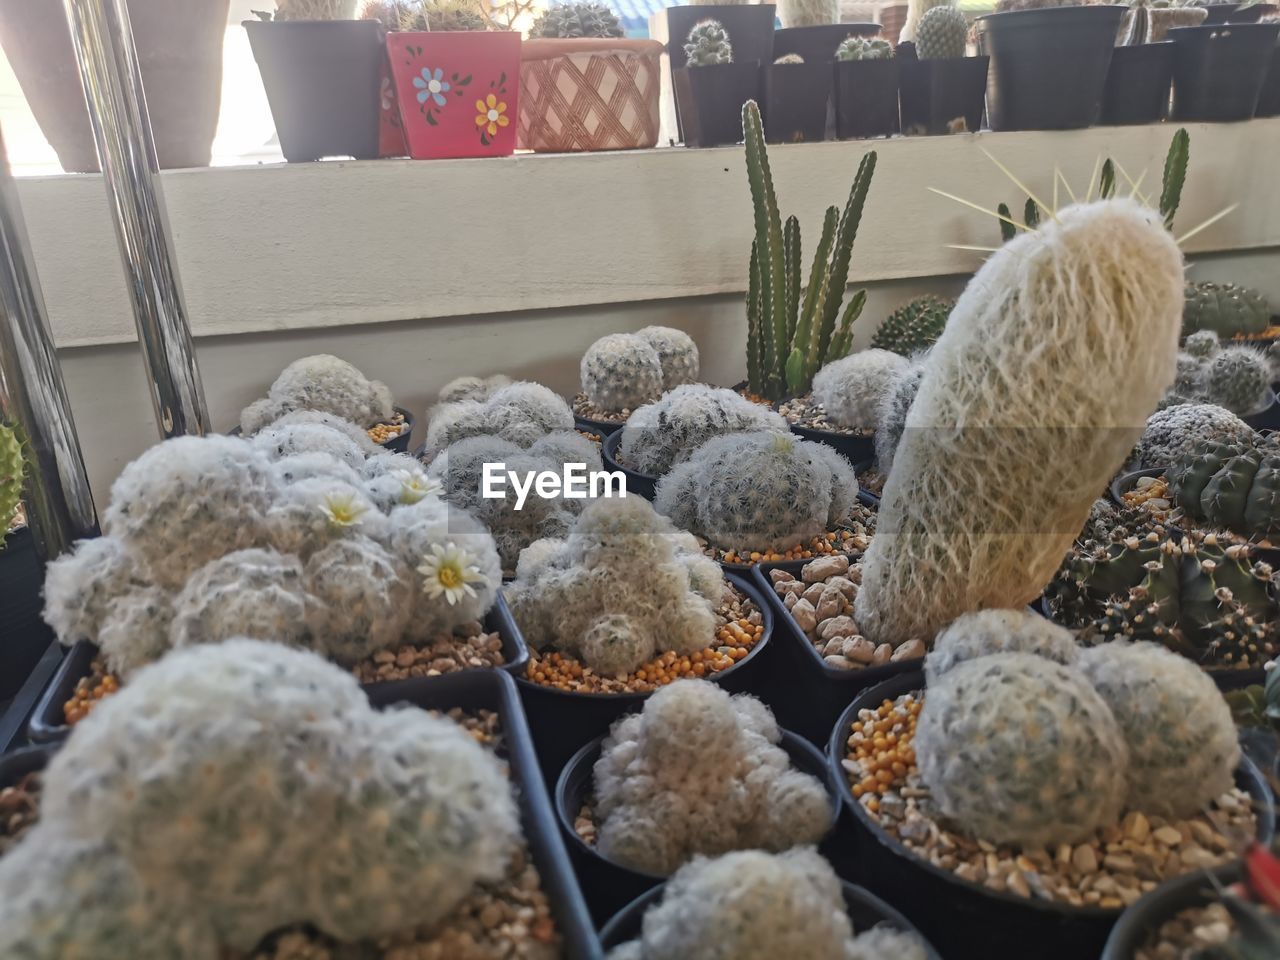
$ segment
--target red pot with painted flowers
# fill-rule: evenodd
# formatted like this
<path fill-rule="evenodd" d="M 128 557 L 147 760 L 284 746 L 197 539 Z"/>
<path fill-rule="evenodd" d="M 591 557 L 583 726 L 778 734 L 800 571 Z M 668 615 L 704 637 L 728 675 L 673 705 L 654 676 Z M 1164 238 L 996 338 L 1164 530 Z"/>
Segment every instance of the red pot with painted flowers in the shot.
<path fill-rule="evenodd" d="M 418 159 L 507 156 L 515 150 L 520 80 L 520 35 L 513 32 L 396 32 L 386 36 L 393 80 L 409 157 Z"/>

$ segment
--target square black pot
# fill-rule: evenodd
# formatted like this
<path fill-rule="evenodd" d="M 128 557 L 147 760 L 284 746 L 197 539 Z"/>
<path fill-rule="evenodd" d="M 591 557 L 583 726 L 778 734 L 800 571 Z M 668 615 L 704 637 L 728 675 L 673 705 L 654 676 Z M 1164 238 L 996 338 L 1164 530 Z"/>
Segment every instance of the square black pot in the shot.
<path fill-rule="evenodd" d="M 685 145 L 692 147 L 707 147 L 740 143 L 743 138 L 741 111 L 746 100 L 760 100 L 760 64 L 756 61 L 679 68 L 673 71 L 673 84 Z"/>
<path fill-rule="evenodd" d="M 1254 116 L 1267 72 L 1270 68 L 1280 24 L 1237 24 L 1176 28 L 1169 31 L 1169 38 L 1174 41 L 1174 90 L 1172 119 L 1181 122 L 1224 122 L 1246 120 Z"/>
<path fill-rule="evenodd" d="M 1115 47 L 1106 80 L 1100 122 L 1107 125 L 1132 125 L 1154 123 L 1162 120 L 1168 108 L 1174 61 L 1174 43 L 1165 42 Z"/>
<path fill-rule="evenodd" d="M 928 60 L 902 60 L 899 69 L 899 87 L 902 131 L 908 135 L 939 135 L 964 132 L 976 132 L 981 128 L 988 74 L 989 58 L 985 56 L 963 58 Z"/>
<path fill-rule="evenodd" d="M 818 142 L 826 138 L 833 77 L 831 64 L 822 62 L 771 64 L 764 68 L 765 97 L 763 118 L 766 142 L 773 143 Z"/>
<path fill-rule="evenodd" d="M 836 61 L 834 65 L 835 114 L 836 136 L 841 139 L 865 138 L 891 135 L 899 130 L 898 90 L 899 61 L 892 59 Z"/>

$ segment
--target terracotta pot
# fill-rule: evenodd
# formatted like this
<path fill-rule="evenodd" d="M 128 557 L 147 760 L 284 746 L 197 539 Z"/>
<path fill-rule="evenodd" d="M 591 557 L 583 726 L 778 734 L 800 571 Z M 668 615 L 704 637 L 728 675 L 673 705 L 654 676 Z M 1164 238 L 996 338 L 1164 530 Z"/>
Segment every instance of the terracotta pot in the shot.
<path fill-rule="evenodd" d="M 662 42 L 642 39 L 551 38 L 526 40 L 521 47 L 521 91 L 517 133 L 519 148 L 543 152 L 569 152 L 653 148 L 658 139 Z"/>
<path fill-rule="evenodd" d="M 160 168 L 208 166 L 219 115 L 222 77 L 222 49 L 231 0 L 127 0 Z M 0 0 L 0 42 L 35 116 L 66 172 L 98 172 L 99 164 L 62 3 L 45 0 Z"/>

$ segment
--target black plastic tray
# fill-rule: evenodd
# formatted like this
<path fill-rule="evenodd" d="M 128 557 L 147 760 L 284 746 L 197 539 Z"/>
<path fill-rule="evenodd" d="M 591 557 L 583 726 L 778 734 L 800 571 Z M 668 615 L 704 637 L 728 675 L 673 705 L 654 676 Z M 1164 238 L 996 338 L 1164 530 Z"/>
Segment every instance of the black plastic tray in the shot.
<path fill-rule="evenodd" d="M 805 440 L 824 444 L 835 449 L 853 465 L 874 457 L 874 437 L 820 430 L 789 424 L 791 432 Z"/>

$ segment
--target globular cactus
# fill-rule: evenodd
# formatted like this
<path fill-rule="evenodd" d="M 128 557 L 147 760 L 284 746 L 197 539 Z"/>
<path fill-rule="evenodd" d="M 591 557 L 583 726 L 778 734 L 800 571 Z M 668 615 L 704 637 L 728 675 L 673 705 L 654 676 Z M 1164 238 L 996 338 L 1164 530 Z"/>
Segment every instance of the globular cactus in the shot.
<path fill-rule="evenodd" d="M 21 443 L 14 429 L 0 423 L 0 548 L 2 548 L 6 533 L 20 503 L 23 486 L 24 466 Z"/>
<path fill-rule="evenodd" d="M 353 676 L 317 657 L 273 643 L 235 640 L 173 653 L 138 675 L 82 722 L 44 773 L 40 823 L 0 865 L 0 913 L 28 890 L 63 884 L 61 907 L 15 911 L 3 918 L 5 955 L 51 960 L 82 956 L 108 960 L 216 957 L 219 947 L 250 951 L 268 932 L 303 923 L 341 941 L 352 942 L 438 921 L 466 897 L 475 883 L 500 879 L 517 847 L 520 826 L 510 783 L 499 761 L 453 721 L 414 709 L 374 712 Z M 73 850 L 78 843 L 84 853 L 71 865 L 47 854 Z M 186 950 L 187 933 L 194 930 L 194 949 Z M 42 854 L 34 863 L 23 851 L 32 849 Z M 126 931 L 142 922 L 132 942 Z"/>
<path fill-rule="evenodd" d="M 778 6 L 778 15 L 782 25 L 785 28 L 836 24 L 840 22 L 840 10 L 838 0 L 781 0 Z"/>
<path fill-rule="evenodd" d="M 851 465 L 824 445 L 802 441 L 791 433 L 759 431 L 733 434 L 712 439 L 659 481 L 654 504 L 658 512 L 718 547 L 740 552 L 786 550 L 827 531 L 847 517 L 856 503 L 858 487 Z"/>
<path fill-rule="evenodd" d="M 799 54 L 791 53 L 776 58 L 773 62 L 776 65 L 799 64 L 804 64 L 804 59 Z"/>
<path fill-rule="evenodd" d="M 1280 536 L 1280 442 L 1269 439 L 1255 444 L 1224 444 L 1211 441 L 1199 445 L 1187 454 L 1170 464 L 1166 471 L 1171 497 L 1188 517 L 1207 522 L 1218 528 L 1231 530 L 1255 540 Z"/>
<path fill-rule="evenodd" d="M 148 586 L 151 578 L 143 560 L 120 539 L 108 535 L 77 541 L 72 550 L 49 562 L 46 568 L 43 618 L 63 644 L 70 645 L 82 639 L 96 640 L 113 601 L 133 591 Z"/>
<path fill-rule="evenodd" d="M 876 466 L 887 477 L 892 469 L 895 455 L 906 427 L 907 418 L 912 404 L 919 390 L 926 368 L 924 357 L 913 357 L 908 367 L 895 377 L 877 407 L 874 440 Z"/>
<path fill-rule="evenodd" d="M 404 561 L 377 542 L 367 537 L 358 536 L 337 541 L 314 553 L 305 564 L 302 584 L 308 598 L 306 609 L 306 628 L 312 639 L 312 649 L 343 665 L 352 665 L 381 650 L 391 649 L 400 645 L 414 607 L 412 572 Z"/>
<path fill-rule="evenodd" d="M 468 32 L 485 31 L 490 27 L 483 8 L 477 0 L 409 0 L 407 8 L 400 11 L 398 31 Z"/>
<path fill-rule="evenodd" d="M 132 590 L 117 597 L 111 601 L 96 635 L 91 637 L 98 645 L 108 669 L 119 677 L 128 677 L 137 669 L 164 656 L 172 647 L 172 622 L 175 614 L 174 597 L 169 591 L 158 587 L 148 586 Z"/>
<path fill-rule="evenodd" d="M 848 37 L 839 44 L 835 52 L 835 59 L 841 61 L 891 59 L 893 54 L 893 47 L 886 41 L 878 38 Z"/>
<path fill-rule="evenodd" d="M 1204 390 L 1205 399 L 1241 416 L 1258 412 L 1267 405 L 1270 395 L 1271 373 L 1270 363 L 1260 351 L 1248 346 L 1228 346 L 1210 360 L 1206 375 Z"/>
<path fill-rule="evenodd" d="M 769 709 L 748 695 L 733 696 L 706 680 L 679 680 L 649 696 L 641 713 L 627 716 L 613 724 L 593 770 L 598 827 L 597 846 L 602 854 L 631 868 L 662 875 L 670 874 L 697 855 L 713 855 L 748 849 L 778 851 L 818 842 L 830 827 L 832 807 L 822 781 L 792 768 L 787 754 L 779 745 L 781 734 Z"/>
<path fill-rule="evenodd" d="M 919 23 L 914 39 L 919 60 L 956 59 L 964 57 L 969 26 L 964 14 L 956 7 L 944 4 L 932 8 L 925 13 Z"/>
<path fill-rule="evenodd" d="M 252 434 L 286 414 L 302 410 L 323 412 L 366 428 L 393 415 L 392 396 L 385 384 L 366 378 L 362 372 L 348 362 L 326 353 L 298 359 L 286 366 L 269 388 L 267 397 L 253 404 L 241 413 L 241 427 L 245 434 Z"/>
<path fill-rule="evenodd" d="M 274 460 L 310 453 L 323 453 L 338 459 L 354 470 L 360 470 L 366 458 L 366 452 L 343 431 L 317 423 L 296 423 L 292 424 L 272 424 L 265 427 L 251 438 L 250 442 Z"/>
<path fill-rule="evenodd" d="M 1240 753 L 1237 730 L 1229 706 L 1212 678 L 1196 665 L 1156 644 L 1111 642 L 1081 652 L 1078 665 L 1115 716 L 1129 748 L 1127 808 L 1176 820 L 1195 816 L 1232 788 Z"/>
<path fill-rule="evenodd" d="M 876 426 L 879 406 L 892 387 L 896 378 L 904 374 L 909 366 L 909 361 L 899 354 L 888 350 L 871 348 L 829 363 L 817 372 L 813 382 L 813 399 L 823 407 L 829 419 L 836 424 L 844 427 L 868 430 Z"/>
<path fill-rule="evenodd" d="M 786 422 L 780 415 L 766 407 L 748 400 L 731 390 L 687 383 L 672 390 L 655 402 L 636 409 L 623 427 L 619 450 L 628 467 L 646 475 L 661 476 L 686 459 L 706 441 L 718 435 L 749 430 L 789 430 Z"/>
<path fill-rule="evenodd" d="M 1256 432 L 1235 414 L 1215 404 L 1205 403 L 1190 403 L 1172 406 L 1155 412 L 1148 418 L 1146 426 L 1132 453 L 1131 461 L 1139 467 L 1151 467 L 1164 466 L 1191 452 L 1201 443 L 1213 440 L 1228 443 L 1251 440 Z"/>
<path fill-rule="evenodd" d="M 1190 334 L 1202 330 L 1213 330 L 1225 341 L 1239 334 L 1257 334 L 1267 329 L 1271 321 L 1271 309 L 1265 297 L 1257 290 L 1228 283 L 1200 282 L 1186 284 L 1183 320 L 1183 333 Z"/>
<path fill-rule="evenodd" d="M 617 14 L 605 4 L 586 0 L 582 2 L 564 3 L 548 7 L 534 23 L 530 30 L 530 38 L 621 38 L 624 33 Z"/>
<path fill-rule="evenodd" d="M 1220 337 L 1216 331 L 1209 329 L 1202 329 L 1186 337 L 1183 347 L 1186 354 L 1199 359 L 1208 359 L 1218 354 L 1221 349 Z"/>
<path fill-rule="evenodd" d="M 899 43 L 906 42 L 915 42 L 919 25 L 924 15 L 933 7 L 950 4 L 953 0 L 908 0 L 908 9 L 907 16 L 899 36 Z"/>
<path fill-rule="evenodd" d="M 273 17 L 270 12 L 253 11 L 263 20 L 288 21 L 348 20 L 355 18 L 357 0 L 275 0 L 276 6 Z"/>
<path fill-rule="evenodd" d="M 933 350 L 883 494 L 876 536 L 865 555 L 855 616 L 867 639 L 899 645 L 913 638 L 929 639 L 962 612 L 990 607 L 1019 608 L 1039 596 L 1085 521 L 1098 492 L 1122 464 L 1174 373 L 1182 292 L 1182 256 L 1173 238 L 1151 211 L 1129 200 L 1116 200 L 1066 207 L 1050 222 L 1005 244 L 971 279 Z"/>
<path fill-rule="evenodd" d="M 956 301 L 932 296 L 923 296 L 913 300 L 894 311 L 884 322 L 872 337 L 871 347 L 888 350 L 908 357 L 930 347 L 939 337 L 954 306 Z"/>
<path fill-rule="evenodd" d="M 351 422 L 329 413 L 313 410 L 298 410 L 284 415 L 266 426 L 269 428 L 284 427 L 300 424 L 317 424 L 342 433 L 357 446 L 362 454 L 367 457 L 376 455 L 383 452 L 383 448 L 372 440 L 365 429 Z"/>
<path fill-rule="evenodd" d="M 721 23 L 711 18 L 699 22 L 692 27 L 686 39 L 684 46 L 688 66 L 693 67 L 733 63 L 733 50 L 729 35 Z"/>
<path fill-rule="evenodd" d="M 693 339 L 683 331 L 671 327 L 651 325 L 640 329 L 636 335 L 647 341 L 657 352 L 662 369 L 664 392 L 680 385 L 697 381 L 700 370 L 699 351 Z"/>
<path fill-rule="evenodd" d="M 1049 847 L 1086 840 L 1100 827 L 1118 823 L 1126 798 L 1129 751 L 1117 720 L 1083 673 L 1031 653 L 1000 653 L 959 663 L 929 685 L 913 743 L 920 772 L 939 811 L 977 840 L 1023 847 Z"/>
<path fill-rule="evenodd" d="M 583 355 L 580 365 L 580 376 L 582 391 L 593 406 L 608 412 L 629 411 L 657 399 L 663 392 L 663 372 L 660 357 L 650 341 L 635 334 L 609 334 L 594 342 Z"/>
<path fill-rule="evenodd" d="M 931 687 L 948 671 L 959 664 L 990 655 L 1004 653 L 1023 653 L 1034 654 L 1065 665 L 1076 663 L 1079 651 L 1075 638 L 1070 631 L 1029 610 L 993 610 L 970 612 L 959 617 L 940 632 L 925 660 L 926 683 Z"/>
<path fill-rule="evenodd" d="M 442 485 L 428 476 L 419 461 L 407 454 L 382 454 L 367 462 L 363 484 L 364 492 L 377 507 L 385 513 L 400 505 L 412 504 L 429 497 L 439 497 L 444 489 Z"/>
<path fill-rule="evenodd" d="M 469 399 L 439 404 L 427 413 L 429 422 L 422 458 L 427 463 L 449 445 L 470 436 L 493 435 L 526 448 L 546 433 L 557 430 L 574 430 L 573 412 L 564 400 L 548 388 L 537 383 L 522 381 L 502 386 L 483 399 Z"/>
<path fill-rule="evenodd" d="M 462 376 L 448 382 L 438 391 L 437 400 L 441 403 L 450 403 L 461 400 L 485 400 L 499 389 L 513 383 L 506 375 L 497 374 L 484 378 L 469 376 Z"/>
<path fill-rule="evenodd" d="M 362 485 L 362 475 L 344 461 L 335 458 L 330 454 L 318 451 L 287 455 L 272 463 L 272 472 L 277 483 L 282 488 L 305 480 L 326 479 L 354 486 Z"/>
<path fill-rule="evenodd" d="M 691 550 L 684 536 L 640 497 L 591 500 L 564 540 L 540 540 L 524 553 L 505 595 L 530 647 L 539 650 L 552 645 L 564 653 L 581 658 L 590 668 L 624 674 L 637 668 L 660 649 L 688 655 L 712 643 L 716 625 L 714 609 L 723 597 L 724 581 L 712 561 Z M 618 616 L 629 620 L 630 641 L 620 638 Z"/>
<path fill-rule="evenodd" d="M 266 519 L 271 545 L 282 553 L 295 554 L 304 559 L 335 540 L 360 535 L 383 539 L 387 536 L 388 519 L 365 494 L 360 487 L 322 478 L 299 481 L 280 490 L 269 510 Z"/>

